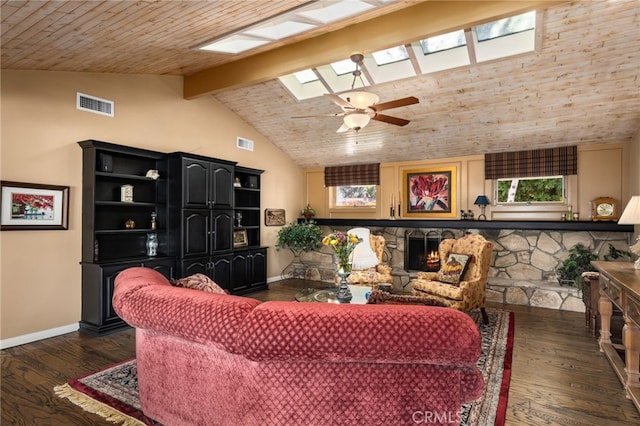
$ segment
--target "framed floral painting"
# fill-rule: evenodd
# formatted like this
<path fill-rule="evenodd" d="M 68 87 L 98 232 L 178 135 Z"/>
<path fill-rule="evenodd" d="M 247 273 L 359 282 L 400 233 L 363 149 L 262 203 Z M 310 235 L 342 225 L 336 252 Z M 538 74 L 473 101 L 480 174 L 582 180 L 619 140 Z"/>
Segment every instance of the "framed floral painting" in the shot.
<path fill-rule="evenodd" d="M 52 185 L 1 181 L 0 214 L 0 230 L 4 231 L 13 230 L 68 230 L 69 193 L 69 187 Z"/>
<path fill-rule="evenodd" d="M 403 213 L 405 217 L 448 218 L 455 218 L 457 210 L 456 207 L 456 187 L 457 171 L 455 166 L 448 166 L 435 168 L 404 171 L 404 182 L 405 186 L 403 203 L 405 210 Z"/>

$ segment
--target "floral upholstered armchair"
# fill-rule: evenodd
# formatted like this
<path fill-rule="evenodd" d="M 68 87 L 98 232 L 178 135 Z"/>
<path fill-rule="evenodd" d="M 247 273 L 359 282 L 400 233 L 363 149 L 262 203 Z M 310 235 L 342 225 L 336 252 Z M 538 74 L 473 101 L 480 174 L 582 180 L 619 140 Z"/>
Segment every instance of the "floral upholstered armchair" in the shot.
<path fill-rule="evenodd" d="M 418 272 L 418 278 L 411 281 L 413 295 L 434 297 L 446 306 L 466 312 L 477 308 L 481 309 L 484 322 L 488 324 L 488 318 L 485 308 L 485 300 L 487 280 L 493 244 L 480 235 L 474 234 L 468 234 L 459 239 L 445 239 L 440 242 L 439 251 L 441 267 L 439 272 Z"/>
<path fill-rule="evenodd" d="M 391 274 L 392 268 L 383 262 L 383 258 L 386 242 L 383 236 L 372 235 L 368 228 L 353 228 L 347 233 L 355 234 L 363 241 L 355 248 L 353 258 L 353 268 L 350 275 L 347 279 L 347 283 L 353 285 L 372 285 L 383 283 L 393 283 L 393 278 Z M 363 245 L 368 242 L 368 246 Z"/>

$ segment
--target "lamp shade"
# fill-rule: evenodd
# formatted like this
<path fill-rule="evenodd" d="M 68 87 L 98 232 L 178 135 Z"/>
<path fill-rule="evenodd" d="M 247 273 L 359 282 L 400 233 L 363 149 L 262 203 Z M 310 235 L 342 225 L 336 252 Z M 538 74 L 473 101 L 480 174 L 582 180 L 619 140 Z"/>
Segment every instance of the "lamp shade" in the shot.
<path fill-rule="evenodd" d="M 345 125 L 352 129 L 358 130 L 366 126 L 370 120 L 370 116 L 366 113 L 362 113 L 356 112 L 345 115 L 343 120 Z"/>
<path fill-rule="evenodd" d="M 490 201 L 486 195 L 479 195 L 476 199 L 474 203 L 474 205 L 485 206 L 490 204 Z"/>
<path fill-rule="evenodd" d="M 640 224 L 640 195 L 633 195 L 623 212 L 618 222 L 620 224 Z"/>
<path fill-rule="evenodd" d="M 379 101 L 379 97 L 373 93 L 362 91 L 355 91 L 351 92 L 348 92 L 341 95 L 344 98 L 352 105 L 358 109 L 365 109 L 373 105 Z"/>

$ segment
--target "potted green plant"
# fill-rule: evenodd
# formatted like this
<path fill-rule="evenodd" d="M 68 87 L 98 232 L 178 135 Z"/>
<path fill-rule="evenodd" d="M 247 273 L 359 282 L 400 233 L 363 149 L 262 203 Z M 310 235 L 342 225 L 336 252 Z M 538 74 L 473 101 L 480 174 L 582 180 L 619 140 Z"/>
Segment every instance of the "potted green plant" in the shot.
<path fill-rule="evenodd" d="M 282 227 L 278 233 L 276 248 L 290 248 L 294 253 L 302 251 L 312 251 L 318 248 L 322 245 L 322 232 L 320 227 L 312 220 L 308 220 L 303 222 L 293 222 Z"/>
<path fill-rule="evenodd" d="M 307 220 L 309 220 L 316 216 L 316 211 L 309 205 L 311 204 L 307 204 L 302 210 L 301 208 L 300 214 Z"/>
<path fill-rule="evenodd" d="M 569 250 L 569 255 L 556 270 L 558 277 L 558 281 L 561 286 L 566 285 L 581 288 L 582 284 L 582 272 L 595 271 L 595 268 L 591 265 L 591 261 L 597 260 L 597 256 L 588 248 L 581 244 L 577 244 Z"/>

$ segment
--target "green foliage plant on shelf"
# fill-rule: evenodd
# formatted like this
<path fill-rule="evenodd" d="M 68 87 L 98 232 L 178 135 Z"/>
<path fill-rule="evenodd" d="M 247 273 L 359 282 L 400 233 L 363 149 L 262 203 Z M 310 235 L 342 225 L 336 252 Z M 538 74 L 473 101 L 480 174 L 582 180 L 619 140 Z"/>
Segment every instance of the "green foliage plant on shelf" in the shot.
<path fill-rule="evenodd" d="M 596 271 L 595 270 L 590 261 L 597 260 L 597 256 L 588 248 L 581 244 L 577 244 L 569 250 L 569 255 L 556 270 L 558 277 L 558 281 L 561 286 L 566 285 L 572 286 L 581 289 L 582 285 L 582 272 Z"/>
<path fill-rule="evenodd" d="M 295 252 L 304 251 L 309 252 L 321 247 L 323 235 L 320 227 L 312 220 L 307 220 L 302 222 L 293 222 L 282 227 L 278 233 L 276 248 L 289 248 Z"/>
<path fill-rule="evenodd" d="M 307 204 L 303 209 L 301 209 L 300 213 L 305 219 L 309 220 L 316 216 L 316 211 L 309 205 L 311 204 Z"/>

